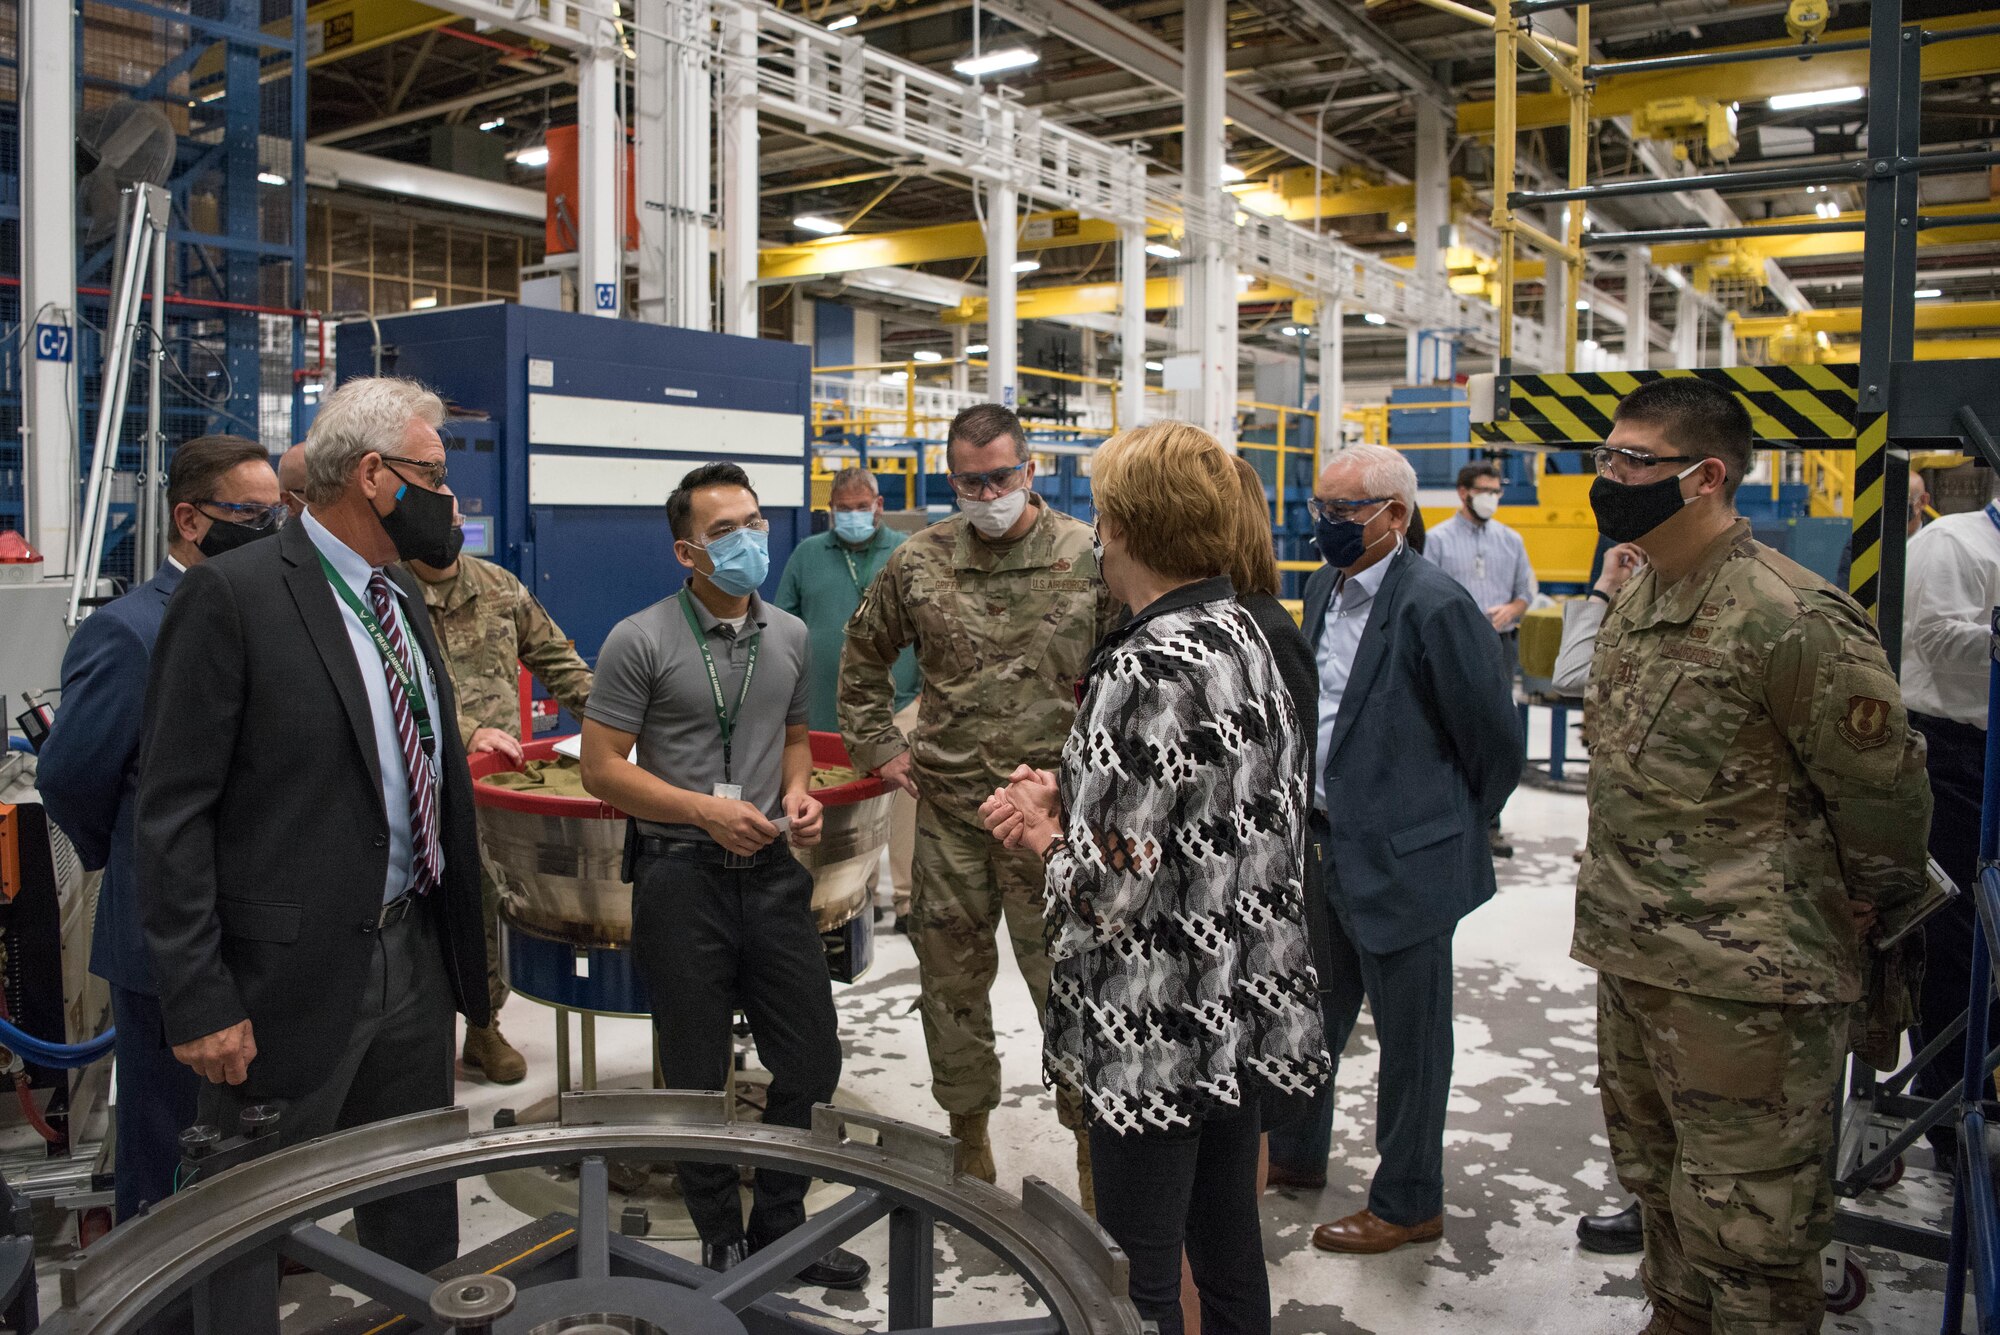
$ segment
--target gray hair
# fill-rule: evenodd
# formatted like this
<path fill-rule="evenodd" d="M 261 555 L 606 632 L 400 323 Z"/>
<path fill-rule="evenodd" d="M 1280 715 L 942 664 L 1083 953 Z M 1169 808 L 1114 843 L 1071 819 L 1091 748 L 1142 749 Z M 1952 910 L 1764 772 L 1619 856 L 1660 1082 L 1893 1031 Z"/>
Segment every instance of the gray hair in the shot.
<path fill-rule="evenodd" d="M 1401 452 L 1388 447 L 1357 443 L 1328 456 L 1323 473 L 1338 467 L 1358 468 L 1361 485 L 1368 495 L 1393 498 L 1402 501 L 1408 514 L 1414 514 L 1417 508 L 1417 478 L 1412 466 Z"/>
<path fill-rule="evenodd" d="M 872 470 L 856 466 L 841 468 L 834 476 L 829 491 L 829 498 L 851 489 L 862 488 L 876 495 L 880 494 L 879 482 Z"/>
<path fill-rule="evenodd" d="M 356 463 L 368 453 L 395 454 L 400 450 L 412 419 L 438 429 L 446 418 L 445 406 L 437 394 L 414 380 L 392 377 L 365 377 L 348 380 L 324 398 L 304 441 L 306 472 L 305 496 L 312 505 L 335 502 L 349 485 Z"/>

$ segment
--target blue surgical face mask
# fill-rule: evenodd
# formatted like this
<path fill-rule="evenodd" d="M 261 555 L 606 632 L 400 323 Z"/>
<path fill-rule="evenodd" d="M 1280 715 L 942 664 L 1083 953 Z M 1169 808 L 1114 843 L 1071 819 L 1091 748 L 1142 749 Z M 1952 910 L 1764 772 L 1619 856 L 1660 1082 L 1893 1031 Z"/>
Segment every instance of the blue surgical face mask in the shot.
<path fill-rule="evenodd" d="M 871 509 L 860 511 L 833 511 L 832 516 L 832 530 L 839 539 L 850 544 L 860 544 L 870 539 L 875 532 L 876 520 L 875 512 Z"/>
<path fill-rule="evenodd" d="M 761 586 L 769 572 L 768 531 L 741 528 L 705 546 L 713 566 L 708 576 L 715 586 L 732 597 L 743 597 Z"/>

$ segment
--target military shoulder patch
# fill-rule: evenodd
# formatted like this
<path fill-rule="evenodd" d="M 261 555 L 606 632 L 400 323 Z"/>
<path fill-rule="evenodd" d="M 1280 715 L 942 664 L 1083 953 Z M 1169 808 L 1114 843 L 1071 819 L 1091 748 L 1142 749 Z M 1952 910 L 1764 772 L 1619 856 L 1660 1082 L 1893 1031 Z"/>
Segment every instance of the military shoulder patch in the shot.
<path fill-rule="evenodd" d="M 1891 709 L 1888 700 L 1866 695 L 1850 695 L 1845 710 L 1834 726 L 1840 736 L 1857 750 L 1868 750 L 1883 744 L 1888 740 Z"/>

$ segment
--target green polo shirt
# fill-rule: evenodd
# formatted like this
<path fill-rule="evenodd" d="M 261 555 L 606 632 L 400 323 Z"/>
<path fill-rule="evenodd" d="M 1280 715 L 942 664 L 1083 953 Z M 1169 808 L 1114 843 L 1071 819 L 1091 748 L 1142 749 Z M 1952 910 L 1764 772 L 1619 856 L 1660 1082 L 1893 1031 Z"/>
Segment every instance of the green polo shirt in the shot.
<path fill-rule="evenodd" d="M 839 733 L 837 690 L 846 626 L 860 605 L 862 595 L 883 568 L 891 552 L 906 539 L 904 534 L 879 523 L 871 540 L 861 548 L 849 548 L 830 532 L 813 535 L 796 546 L 784 570 L 773 603 L 802 619 L 808 628 L 811 653 L 809 677 L 810 721 L 813 730 Z M 897 659 L 892 672 L 896 709 L 902 709 L 918 696 L 921 681 L 914 651 L 906 647 Z"/>

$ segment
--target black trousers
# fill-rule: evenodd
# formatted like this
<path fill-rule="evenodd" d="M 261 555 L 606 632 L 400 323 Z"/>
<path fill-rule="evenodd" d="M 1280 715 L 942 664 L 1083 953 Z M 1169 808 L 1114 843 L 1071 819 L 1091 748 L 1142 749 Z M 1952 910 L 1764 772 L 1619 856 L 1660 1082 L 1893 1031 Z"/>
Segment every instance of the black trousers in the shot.
<path fill-rule="evenodd" d="M 1985 732 L 1952 720 L 1911 712 L 1909 721 L 1927 739 L 1927 768 L 1935 801 L 1928 850 L 1963 893 L 1924 922 L 1925 966 L 1920 995 L 1918 1047 L 1967 1010 L 1972 946 L 1978 927 L 1972 884 L 1977 861 L 1979 820 L 1985 764 Z M 1953 1041 L 1913 1081 L 1916 1094 L 1934 1099 L 1952 1090 L 1962 1078 L 1963 1039 Z M 1956 1129 L 1948 1121 L 1929 1133 L 1930 1144 L 1947 1155 L 1956 1149 Z M 1990 1042 L 2000 1042 L 2000 1005 L 1990 1010 Z"/>
<path fill-rule="evenodd" d="M 633 957 L 649 993 L 665 1086 L 685 1090 L 727 1090 L 731 1084 L 733 1016 L 740 1008 L 749 1022 L 761 1060 L 772 1076 L 763 1122 L 772 1125 L 808 1129 L 814 1104 L 831 1100 L 839 1080 L 841 1056 L 829 971 L 811 906 L 811 874 L 782 846 L 760 865 L 739 870 L 673 852 L 640 856 L 634 870 Z M 704 1243 L 725 1244 L 745 1236 L 735 1165 L 690 1163 L 676 1165 L 690 1215 Z M 759 1169 L 747 1235 L 753 1243 L 767 1244 L 803 1222 L 807 1176 Z"/>
<path fill-rule="evenodd" d="M 1186 1130 L 1120 1134 L 1094 1122 L 1089 1131 L 1099 1223 L 1129 1257 L 1129 1294 L 1143 1320 L 1156 1323 L 1160 1335 L 1182 1335 L 1184 1327 L 1180 1298 L 1181 1255 L 1185 1251 L 1200 1301 L 1203 1335 L 1267 1335 L 1271 1329 L 1270 1291 L 1263 1250 L 1256 1186 L 1261 1130 L 1257 1099 L 1251 1097 L 1244 1110 L 1212 1118 Z"/>
<path fill-rule="evenodd" d="M 163 1017 L 157 997 L 111 985 L 110 994 L 114 1025 L 117 1098 L 114 1114 L 116 1129 L 115 1218 L 120 1224 L 134 1217 L 146 1206 L 164 1201 L 172 1193 L 181 1153 L 178 1137 L 196 1118 L 197 1096 L 203 1081 L 195 1071 L 177 1060 L 165 1038 Z"/>
<path fill-rule="evenodd" d="M 234 1135 L 241 1108 L 250 1103 L 280 1103 L 280 1142 L 287 1146 L 324 1135 L 415 1112 L 452 1106 L 456 1013 L 431 904 L 420 902 L 408 916 L 380 932 L 347 1050 L 327 1054 L 326 1079 L 304 1097 L 284 1102 L 246 1096 L 245 1087 L 203 1082 L 198 1099 L 198 1120 Z M 457 1258 L 459 1240 L 456 1183 L 446 1182 L 355 1208 L 356 1236 L 363 1245 L 419 1272 L 429 1272 Z"/>

